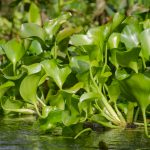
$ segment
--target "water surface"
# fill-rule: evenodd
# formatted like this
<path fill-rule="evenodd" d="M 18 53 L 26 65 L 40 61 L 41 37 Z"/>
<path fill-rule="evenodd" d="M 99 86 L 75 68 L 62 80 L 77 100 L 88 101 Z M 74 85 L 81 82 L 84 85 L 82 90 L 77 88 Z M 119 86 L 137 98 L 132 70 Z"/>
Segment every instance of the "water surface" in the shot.
<path fill-rule="evenodd" d="M 18 118 L 20 119 L 12 118 L 4 118 L 0 117 L 0 150 L 98 150 L 107 148 L 110 150 L 150 150 L 150 139 L 147 139 L 143 133 L 143 129 L 138 128 L 134 129 L 129 129 L 123 130 L 117 129 L 113 129 L 103 132 L 93 132 L 87 136 L 81 137 L 75 140 L 71 138 L 66 138 L 59 136 L 53 136 L 49 134 L 41 134 L 41 132 L 35 129 L 34 128 L 33 124 L 34 120 L 31 116 L 31 118 Z M 106 143 L 106 147 L 101 145 Z"/>

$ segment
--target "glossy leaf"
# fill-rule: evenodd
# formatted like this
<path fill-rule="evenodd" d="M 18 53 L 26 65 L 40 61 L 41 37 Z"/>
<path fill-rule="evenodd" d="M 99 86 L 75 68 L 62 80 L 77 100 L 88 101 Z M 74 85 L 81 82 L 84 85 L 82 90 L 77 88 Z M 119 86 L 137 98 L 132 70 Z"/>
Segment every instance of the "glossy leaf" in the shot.
<path fill-rule="evenodd" d="M 73 33 L 77 33 L 82 29 L 80 28 L 75 28 L 70 27 L 66 28 L 62 30 L 58 33 L 56 38 L 56 42 L 59 43 L 66 38 L 70 37 Z"/>
<path fill-rule="evenodd" d="M 150 78 L 147 76 L 143 74 L 139 73 L 140 74 L 134 74 L 122 81 L 120 81 L 121 87 L 123 93 L 131 99 L 128 100 L 133 100 L 137 101 L 142 111 L 143 119 L 144 119 L 144 123 L 145 133 L 148 138 L 150 138 L 150 134 L 149 136 L 147 126 L 146 114 L 146 110 L 150 103 Z"/>
<path fill-rule="evenodd" d="M 133 48 L 132 50 L 128 51 L 121 52 L 117 51 L 116 54 L 116 58 L 119 65 L 124 67 L 128 67 L 132 69 L 136 72 L 138 72 L 138 67 L 137 63 L 140 51 L 140 49 L 138 48 Z"/>
<path fill-rule="evenodd" d="M 89 29 L 87 33 L 88 37 L 91 38 L 93 44 L 95 44 L 99 46 L 101 55 L 103 54 L 105 41 L 107 41 L 108 36 L 109 38 L 110 32 L 110 28 L 111 30 L 110 26 L 111 28 L 110 24 L 107 24 L 102 26 Z"/>
<path fill-rule="evenodd" d="M 40 72 L 42 68 L 40 63 L 35 63 L 28 66 L 24 65 L 22 65 L 22 68 L 25 68 L 27 70 L 28 74 L 28 75 L 33 74 Z"/>
<path fill-rule="evenodd" d="M 6 79 L 11 80 L 17 80 L 21 78 L 25 73 L 24 71 L 21 71 L 19 74 L 12 76 L 5 74 L 3 75 Z"/>
<path fill-rule="evenodd" d="M 118 28 L 118 24 L 119 26 L 123 21 L 125 19 L 125 15 L 124 15 L 120 13 L 116 13 L 113 18 L 111 30 L 113 31 L 117 26 Z"/>
<path fill-rule="evenodd" d="M 4 50 L 6 54 L 6 55 L 11 62 L 13 63 L 13 64 L 15 68 L 16 63 L 22 58 L 25 53 L 25 50 L 21 42 L 20 42 L 15 39 L 13 39 L 11 40 L 5 44 L 4 49 Z"/>
<path fill-rule="evenodd" d="M 117 68 L 119 67 L 119 65 L 116 58 L 116 52 L 119 50 L 117 49 L 111 49 L 110 53 L 111 51 L 111 54 L 109 58 L 110 62 Z"/>
<path fill-rule="evenodd" d="M 53 95 L 55 94 L 50 93 L 50 90 L 47 98 L 48 99 L 46 99 L 50 105 L 50 106 L 55 107 L 58 109 L 63 110 L 64 110 L 65 106 L 65 101 L 61 91 L 57 92 L 57 94 Z"/>
<path fill-rule="evenodd" d="M 83 82 L 79 82 L 75 84 L 75 85 L 68 89 L 64 89 L 63 91 L 65 91 L 65 92 L 74 94 L 82 88 L 83 88 L 84 85 Z"/>
<path fill-rule="evenodd" d="M 23 105 L 23 102 L 19 101 L 20 100 L 15 100 L 8 98 L 4 100 L 2 100 L 2 108 L 8 113 L 14 110 L 15 113 L 15 110 L 19 110 Z"/>
<path fill-rule="evenodd" d="M 31 43 L 30 48 L 29 46 L 29 51 L 33 54 L 38 55 L 42 53 L 43 51 L 41 44 L 36 40 L 33 40 Z"/>
<path fill-rule="evenodd" d="M 127 49 L 131 49 L 135 47 L 138 47 L 139 43 L 139 37 L 140 29 L 138 25 L 136 24 L 128 24 L 130 25 L 126 25 L 121 34 L 121 40 L 125 45 Z"/>
<path fill-rule="evenodd" d="M 141 107 L 142 108 L 146 108 L 150 103 L 150 78 L 144 75 L 145 74 L 138 73 L 140 74 L 134 74 L 127 78 L 121 81 L 120 82 L 123 92 L 127 95 L 128 94 L 133 95 L 131 96 L 135 99 L 132 100 L 136 100 L 139 104 Z"/>
<path fill-rule="evenodd" d="M 38 25 L 33 23 L 24 23 L 23 25 L 22 23 L 21 30 L 21 36 L 22 38 L 26 38 L 35 37 L 40 39 L 44 41 L 45 41 L 45 33 L 43 29 Z"/>
<path fill-rule="evenodd" d="M 59 30 L 61 26 L 65 21 L 66 23 L 66 20 L 72 15 L 69 13 L 67 13 L 55 19 L 51 20 L 50 21 L 45 23 L 44 28 L 45 31 L 47 35 L 47 40 L 52 40 L 52 39 L 56 34 Z"/>
<path fill-rule="evenodd" d="M 84 115 L 82 115 L 81 121 L 85 121 L 87 119 L 88 115 L 94 114 L 93 113 L 93 109 L 91 104 L 93 100 L 94 101 L 99 98 L 100 98 L 100 95 L 97 93 L 91 92 L 87 92 L 89 93 L 83 93 L 85 94 L 81 95 L 79 104 L 78 105 L 80 112 L 81 113 L 85 112 L 84 113 Z"/>
<path fill-rule="evenodd" d="M 147 29 L 142 32 L 141 31 L 140 38 L 142 49 L 142 53 L 144 57 L 148 60 L 149 60 L 150 54 L 150 28 L 148 29 Z"/>
<path fill-rule="evenodd" d="M 112 102 L 116 102 L 120 94 L 120 88 L 119 83 L 115 80 L 114 79 L 109 87 L 108 85 L 108 93 L 109 97 Z"/>
<path fill-rule="evenodd" d="M 85 46 L 81 46 L 83 47 L 85 51 L 87 51 L 90 61 L 97 60 L 98 62 L 102 60 L 103 58 L 103 56 L 100 50 L 99 51 L 99 47 L 96 45 L 83 45 Z"/>
<path fill-rule="evenodd" d="M 20 87 L 20 93 L 23 99 L 27 102 L 35 104 L 36 103 L 38 98 L 37 97 L 37 90 L 38 86 L 41 76 L 38 74 L 33 74 L 26 76 L 22 81 Z"/>
<path fill-rule="evenodd" d="M 86 56 L 76 56 L 71 58 L 70 63 L 71 68 L 75 71 L 79 73 L 81 73 L 85 72 L 89 70 L 89 57 L 85 55 Z"/>
<path fill-rule="evenodd" d="M 56 127 L 57 123 L 61 123 L 62 121 L 62 110 L 53 110 L 49 112 L 48 117 L 44 119 L 40 119 L 40 128 L 41 130 L 45 130 L 52 129 Z"/>
<path fill-rule="evenodd" d="M 100 95 L 98 93 L 91 92 L 83 94 L 80 98 L 80 102 L 82 102 L 86 100 L 92 100 L 100 97 Z"/>
<path fill-rule="evenodd" d="M 115 75 L 116 79 L 118 80 L 122 80 L 130 76 L 130 73 L 129 75 L 125 69 L 120 69 L 120 68 L 116 70 Z"/>
<path fill-rule="evenodd" d="M 65 109 L 62 114 L 62 118 L 63 124 L 67 126 L 78 123 L 80 118 L 79 114 L 78 105 L 79 100 L 77 98 L 73 97 L 70 96 L 72 95 L 65 93 L 64 93 L 66 98 Z"/>
<path fill-rule="evenodd" d="M 114 33 L 116 32 L 112 33 L 110 37 L 109 38 L 108 42 L 110 49 L 117 48 L 118 48 L 120 41 L 120 34 L 118 33 Z"/>
<path fill-rule="evenodd" d="M 90 39 L 87 35 L 77 34 L 75 35 L 73 35 L 70 40 L 70 44 L 77 46 L 88 45 L 92 44 L 92 42 L 93 42 L 91 38 Z"/>
<path fill-rule="evenodd" d="M 0 100 L 1 98 L 7 90 L 11 87 L 15 86 L 14 82 L 10 81 L 8 81 L 6 82 L 1 85 L 0 86 Z"/>
<path fill-rule="evenodd" d="M 60 69 L 57 65 L 55 60 L 46 60 L 41 63 L 47 75 L 51 77 L 55 82 L 60 89 L 62 89 L 62 87 L 67 77 L 71 72 L 71 69 L 67 66 L 63 68 Z"/>
<path fill-rule="evenodd" d="M 32 22 L 30 23 L 35 23 L 39 25 L 41 25 L 41 20 L 40 11 L 36 4 L 32 2 L 30 5 L 29 14 L 27 15 L 29 15 L 28 19 L 29 23 Z"/>

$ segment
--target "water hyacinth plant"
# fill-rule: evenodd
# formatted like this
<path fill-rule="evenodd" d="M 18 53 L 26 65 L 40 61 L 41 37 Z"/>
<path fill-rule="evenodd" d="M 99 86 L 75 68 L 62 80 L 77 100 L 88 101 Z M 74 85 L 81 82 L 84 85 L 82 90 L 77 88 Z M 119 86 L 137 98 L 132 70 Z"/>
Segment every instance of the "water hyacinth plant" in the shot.
<path fill-rule="evenodd" d="M 41 130 L 48 130 L 52 132 L 59 127 L 64 136 L 72 135 L 76 138 L 83 133 L 92 129 L 83 127 L 85 122 L 95 122 L 109 128 L 125 128 L 130 125 L 135 124 L 135 125 L 142 124 L 145 128 L 145 134 L 149 137 L 146 118 L 149 112 L 150 74 L 149 67 L 150 43 L 150 27 L 148 15 L 143 18 L 139 16 L 134 16 L 126 17 L 119 13 L 115 14 L 111 22 L 101 26 L 90 28 L 86 33 L 80 28 L 75 27 L 68 23 L 68 18 L 72 16 L 69 12 L 57 18 L 46 22 L 41 26 L 39 19 L 33 18 L 40 15 L 30 16 L 31 23 L 22 24 L 19 37 L 13 39 L 7 42 L 4 41 L 0 43 L 0 53 L 1 57 L 0 70 L 0 106 L 4 114 L 24 114 L 37 115 Z M 143 120 L 139 117 L 142 112 Z"/>

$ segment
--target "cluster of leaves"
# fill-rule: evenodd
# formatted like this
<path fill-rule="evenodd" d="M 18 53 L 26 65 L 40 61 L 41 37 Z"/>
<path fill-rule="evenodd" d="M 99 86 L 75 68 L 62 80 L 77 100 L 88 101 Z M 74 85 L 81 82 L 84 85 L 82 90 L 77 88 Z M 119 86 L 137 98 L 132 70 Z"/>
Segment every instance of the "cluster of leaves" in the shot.
<path fill-rule="evenodd" d="M 55 19 L 45 22 L 43 26 L 39 26 L 38 17 L 34 17 L 31 23 L 26 23 L 22 24 L 19 36 L 8 41 L 1 40 L 0 45 L 0 95 L 0 105 L 1 109 L 4 114 L 34 114 L 38 115 L 38 123 L 42 130 L 49 130 L 53 132 L 57 127 L 61 127 L 63 135 L 71 135 L 77 137 L 82 133 L 91 129 L 89 128 L 84 129 L 84 124 L 86 121 L 95 122 L 111 128 L 126 127 L 128 124 L 137 123 L 141 112 L 143 114 L 145 130 L 146 135 L 149 136 L 147 128 L 146 113 L 149 109 L 150 97 L 150 74 L 149 70 L 150 42 L 150 26 L 149 13 L 143 17 L 137 16 L 126 17 L 122 14 L 116 13 L 111 22 L 101 26 L 90 28 L 85 34 L 81 28 L 73 27 L 66 21 L 70 18 L 71 14 L 67 13 Z"/>

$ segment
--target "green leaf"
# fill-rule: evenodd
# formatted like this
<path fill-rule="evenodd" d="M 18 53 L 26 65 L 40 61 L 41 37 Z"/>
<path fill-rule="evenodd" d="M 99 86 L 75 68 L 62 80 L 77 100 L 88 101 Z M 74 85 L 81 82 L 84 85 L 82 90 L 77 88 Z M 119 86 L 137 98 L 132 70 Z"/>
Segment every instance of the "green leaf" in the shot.
<path fill-rule="evenodd" d="M 80 118 L 78 107 L 78 102 L 79 102 L 78 98 L 73 97 L 69 94 L 68 93 L 64 93 L 66 98 L 65 99 L 66 103 L 65 104 L 65 109 L 62 114 L 62 120 L 64 125 L 67 126 L 78 123 Z"/>
<path fill-rule="evenodd" d="M 71 44 L 75 46 L 89 45 L 90 45 L 94 42 L 90 39 L 92 38 L 90 38 L 86 35 L 78 34 L 74 34 L 76 35 L 71 36 L 70 43 Z"/>
<path fill-rule="evenodd" d="M 118 13 L 116 13 L 113 18 L 112 27 L 111 28 L 112 32 L 117 26 L 118 28 L 118 24 L 119 26 L 125 18 L 125 15 Z"/>
<path fill-rule="evenodd" d="M 89 65 L 90 61 L 89 63 L 89 57 L 85 55 L 81 56 L 83 55 L 79 56 L 76 56 L 71 58 L 70 63 L 70 65 L 72 69 L 73 70 L 79 73 L 81 73 L 85 72 L 89 70 Z"/>
<path fill-rule="evenodd" d="M 31 23 L 35 23 L 39 25 L 41 25 L 41 20 L 40 11 L 36 4 L 32 2 L 30 5 L 29 13 L 28 16 L 29 14 L 28 20 L 29 24 L 31 21 Z"/>
<path fill-rule="evenodd" d="M 42 47 L 40 43 L 41 42 L 36 41 L 38 40 L 33 40 L 31 43 L 30 48 L 29 46 L 29 51 L 33 54 L 38 55 L 42 53 L 43 51 Z"/>
<path fill-rule="evenodd" d="M 141 31 L 140 38 L 142 49 L 142 53 L 144 57 L 148 60 L 149 60 L 150 54 L 150 28 L 148 29 L 147 29 L 142 32 Z"/>
<path fill-rule="evenodd" d="M 114 33 L 116 32 L 112 33 L 110 37 L 109 38 L 108 42 L 110 49 L 117 48 L 118 48 L 120 41 L 120 33 Z"/>
<path fill-rule="evenodd" d="M 120 70 L 120 68 L 116 70 L 115 75 L 116 79 L 118 80 L 122 80 L 130 76 L 131 75 L 127 73 L 126 70 L 121 68 Z"/>
<path fill-rule="evenodd" d="M 111 49 L 110 53 L 111 51 L 111 56 L 109 58 L 110 62 L 117 68 L 119 67 L 119 65 L 116 58 L 116 51 L 117 53 L 118 49 Z"/>
<path fill-rule="evenodd" d="M 56 42 L 59 43 L 66 38 L 71 36 L 73 33 L 77 33 L 78 32 L 82 29 L 80 28 L 75 28 L 69 27 L 67 28 L 66 28 L 62 30 L 58 33 L 56 38 Z"/>
<path fill-rule="evenodd" d="M 128 67 L 132 69 L 136 72 L 138 72 L 138 68 L 137 63 L 139 55 L 140 49 L 141 48 L 133 48 L 132 50 L 128 51 L 119 52 L 118 50 L 116 53 L 116 58 L 119 65 L 123 67 Z"/>
<path fill-rule="evenodd" d="M 139 43 L 139 37 L 140 29 L 138 24 L 128 24 L 130 25 L 126 25 L 121 34 L 121 40 L 125 45 L 127 49 L 131 49 L 135 47 L 138 47 Z"/>
<path fill-rule="evenodd" d="M 41 71 L 41 64 L 39 63 L 35 63 L 28 66 L 24 65 L 22 65 L 22 68 L 25 68 L 27 70 L 28 74 L 28 75 L 37 73 Z"/>
<path fill-rule="evenodd" d="M 52 106 L 58 108 L 56 109 L 64 110 L 65 105 L 65 101 L 62 94 L 62 91 L 59 91 L 59 93 L 58 91 L 56 95 L 54 95 L 49 92 L 47 99 L 47 100 L 51 107 Z"/>
<path fill-rule="evenodd" d="M 95 44 L 99 46 L 101 55 L 103 55 L 104 48 L 104 44 L 108 37 L 110 33 L 110 24 L 107 24 L 102 26 L 89 29 L 87 33 L 88 37 L 92 40 L 92 44 Z"/>
<path fill-rule="evenodd" d="M 134 74 L 127 78 L 121 81 L 120 82 L 121 88 L 123 93 L 127 95 L 131 95 L 131 98 L 135 98 L 133 99 L 129 99 L 133 101 L 133 100 L 137 101 L 141 108 L 142 109 L 146 109 L 150 103 L 150 78 L 144 75 L 144 74 L 138 73 L 140 74 Z"/>
<path fill-rule="evenodd" d="M 52 110 L 49 112 L 49 113 L 47 118 L 43 119 L 41 119 L 39 120 L 40 124 L 40 128 L 41 130 L 45 130 L 52 129 L 56 127 L 57 123 L 61 123 L 62 121 L 62 110 L 56 110 L 58 109 L 54 110 L 56 109 Z"/>
<path fill-rule="evenodd" d="M 5 101 L 3 98 L 2 101 L 2 108 L 8 113 L 14 110 L 14 111 L 20 109 L 23 105 L 24 103 L 18 100 L 14 100 L 10 98 L 7 97 L 7 100 L 5 97 Z"/>
<path fill-rule="evenodd" d="M 74 94 L 79 90 L 82 88 L 83 88 L 84 85 L 83 82 L 79 82 L 75 84 L 75 85 L 68 89 L 66 89 L 62 90 L 68 93 L 73 93 L 71 94 L 75 93 Z"/>
<path fill-rule="evenodd" d="M 58 32 L 62 24 L 67 21 L 67 19 L 72 15 L 69 13 L 65 13 L 67 14 L 62 15 L 59 17 L 55 19 L 51 20 L 50 21 L 45 23 L 44 27 L 43 27 L 47 35 L 47 40 L 51 40 L 50 41 L 52 40 L 55 35 L 56 37 L 56 35 Z"/>
<path fill-rule="evenodd" d="M 25 73 L 24 71 L 21 71 L 19 74 L 12 76 L 5 74 L 3 75 L 6 79 L 11 80 L 17 80 L 21 78 Z"/>
<path fill-rule="evenodd" d="M 41 63 L 47 75 L 51 77 L 55 82 L 60 89 L 62 89 L 62 87 L 67 77 L 71 72 L 71 69 L 67 66 L 60 69 L 57 65 L 56 61 L 54 60 L 46 60 L 42 62 Z"/>
<path fill-rule="evenodd" d="M 99 49 L 100 48 L 96 45 L 85 45 L 81 47 L 85 48 L 83 49 L 88 52 L 88 54 L 90 61 L 97 60 L 98 62 L 102 60 L 103 56 Z"/>
<path fill-rule="evenodd" d="M 120 94 L 120 89 L 119 84 L 117 80 L 113 80 L 112 82 L 108 87 L 108 93 L 109 97 L 112 102 L 116 102 Z"/>
<path fill-rule="evenodd" d="M 23 99 L 27 102 L 35 104 L 37 102 L 38 98 L 36 92 L 37 94 L 37 90 L 39 82 L 41 78 L 41 77 L 38 73 L 36 74 L 32 74 L 25 77 L 22 81 L 20 87 L 20 93 Z"/>
<path fill-rule="evenodd" d="M 0 100 L 1 98 L 4 94 L 10 87 L 15 86 L 14 82 L 10 81 L 8 81 L 6 82 L 1 85 L 0 86 Z"/>
<path fill-rule="evenodd" d="M 90 92 L 88 93 L 83 94 L 80 98 L 80 102 L 82 102 L 86 100 L 90 100 L 88 101 L 93 100 L 94 100 L 100 97 L 100 95 L 98 93 Z"/>
<path fill-rule="evenodd" d="M 13 64 L 14 69 L 15 71 L 16 64 L 23 56 L 25 54 L 25 50 L 21 42 L 20 42 L 15 39 L 13 39 L 9 41 L 5 44 L 4 48 L 4 52 L 5 50 L 6 55 L 8 58 Z"/>
<path fill-rule="evenodd" d="M 25 38 L 36 37 L 44 41 L 45 41 L 45 33 L 43 29 L 38 25 L 33 23 L 24 23 L 23 25 L 22 23 L 21 29 L 21 33 L 20 33 L 22 38 Z"/>
<path fill-rule="evenodd" d="M 99 97 L 100 99 L 100 95 L 98 93 L 92 92 L 87 92 L 89 93 L 85 93 L 81 95 L 79 104 L 78 105 L 80 113 L 83 113 L 84 111 L 84 116 L 83 114 L 81 119 L 79 120 L 84 121 L 87 119 L 88 115 L 94 114 L 93 113 L 92 101 L 94 101 L 98 99 Z"/>

